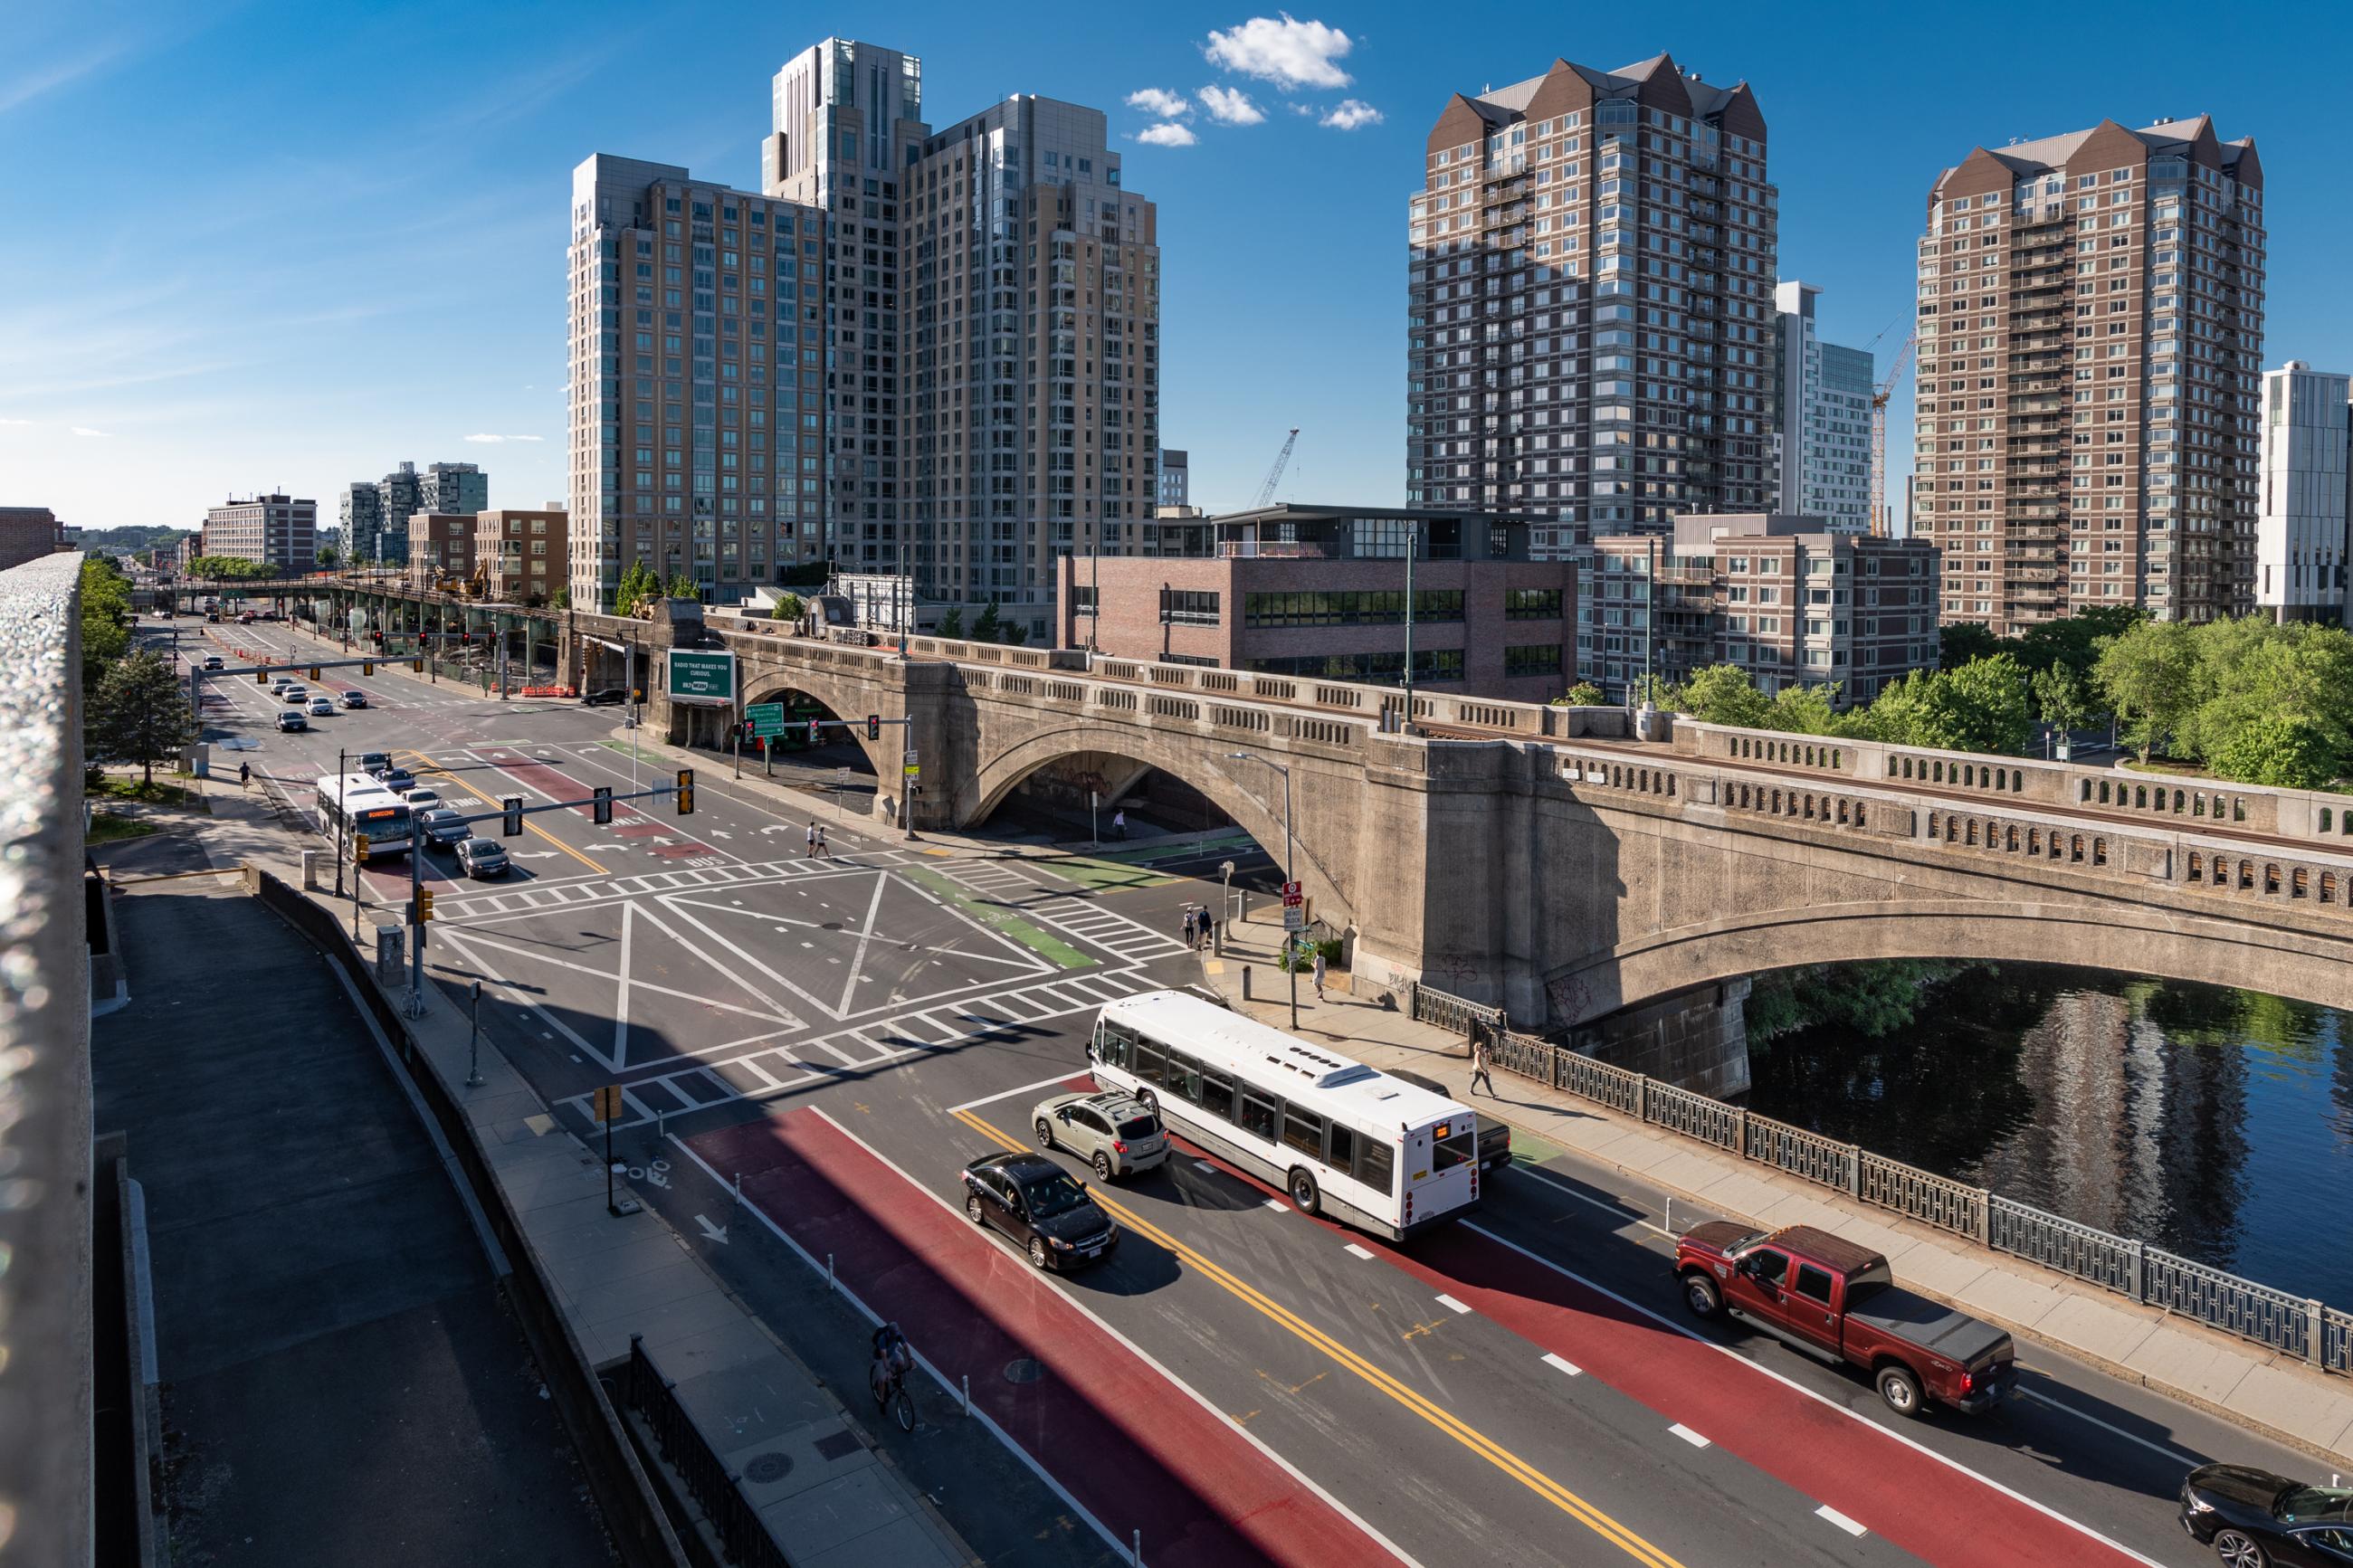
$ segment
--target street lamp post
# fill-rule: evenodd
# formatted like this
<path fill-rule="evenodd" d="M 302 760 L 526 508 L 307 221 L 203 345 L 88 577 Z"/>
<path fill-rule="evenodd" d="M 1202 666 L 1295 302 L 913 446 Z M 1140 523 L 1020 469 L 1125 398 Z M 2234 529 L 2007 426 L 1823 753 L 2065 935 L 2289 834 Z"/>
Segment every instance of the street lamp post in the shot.
<path fill-rule="evenodd" d="M 1295 842 L 1293 835 L 1292 803 L 1292 768 L 1247 751 L 1237 751 L 1228 753 L 1229 760 L 1251 760 L 1267 766 L 1282 774 L 1283 781 L 1285 849 L 1283 877 L 1286 883 L 1295 880 Z M 1283 939 L 1286 974 L 1288 978 L 1290 1026 L 1295 1032 L 1299 1027 L 1296 958 L 1287 924 Z"/>

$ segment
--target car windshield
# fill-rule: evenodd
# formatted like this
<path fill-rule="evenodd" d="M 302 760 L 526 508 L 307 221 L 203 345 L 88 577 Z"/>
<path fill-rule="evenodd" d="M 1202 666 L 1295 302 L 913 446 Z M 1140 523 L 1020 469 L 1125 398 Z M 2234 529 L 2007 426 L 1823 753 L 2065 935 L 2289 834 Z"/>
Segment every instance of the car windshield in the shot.
<path fill-rule="evenodd" d="M 1156 1134 L 1160 1130 L 1158 1122 L 1146 1114 L 1119 1122 L 1118 1131 L 1122 1138 L 1140 1140 Z"/>
<path fill-rule="evenodd" d="M 1023 1184 L 1023 1191 L 1026 1203 L 1033 1217 L 1041 1219 L 1053 1217 L 1071 1210 L 1087 1201 L 1085 1191 L 1071 1177 L 1059 1173 Z"/>
<path fill-rule="evenodd" d="M 2343 1521 L 2353 1519 L 2353 1489 L 2298 1487 L 2291 1489 L 2281 1497 L 2274 1509 L 2277 1517 L 2285 1522 Z"/>
<path fill-rule="evenodd" d="M 459 816 L 453 810 L 444 809 L 430 809 L 424 814 L 424 819 L 428 825 L 440 826 L 457 823 Z"/>

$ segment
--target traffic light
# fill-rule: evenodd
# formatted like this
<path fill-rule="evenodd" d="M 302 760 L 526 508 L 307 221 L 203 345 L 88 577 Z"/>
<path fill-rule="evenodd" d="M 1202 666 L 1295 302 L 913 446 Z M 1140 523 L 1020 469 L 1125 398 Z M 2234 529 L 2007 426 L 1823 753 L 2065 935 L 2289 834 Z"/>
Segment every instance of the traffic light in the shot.
<path fill-rule="evenodd" d="M 425 668 L 425 659 L 421 657 L 415 657 L 410 660 L 413 672 L 422 673 Z"/>
<path fill-rule="evenodd" d="M 609 826 L 613 819 L 612 792 L 610 786 L 596 786 L 593 791 L 593 820 L 596 826 Z"/>
<path fill-rule="evenodd" d="M 871 713 L 866 720 L 868 738 L 871 741 L 879 740 L 881 736 L 881 719 L 880 715 Z"/>
<path fill-rule="evenodd" d="M 503 837 L 518 837 L 523 831 L 523 802 L 521 796 L 502 797 L 501 804 L 503 814 L 501 828 Z"/>
<path fill-rule="evenodd" d="M 434 890 L 428 888 L 420 887 L 417 891 L 414 902 L 414 919 L 412 923 L 421 926 L 429 922 L 433 916 Z"/>
<path fill-rule="evenodd" d="M 368 863 L 370 857 L 370 840 L 368 836 L 364 834 L 355 835 L 353 845 L 353 857 L 354 864 L 364 865 Z"/>
<path fill-rule="evenodd" d="M 821 721 L 813 719 L 807 721 L 808 742 L 812 746 L 819 743 L 821 737 Z"/>
<path fill-rule="evenodd" d="M 364 660 L 362 664 L 363 675 L 366 677 L 372 677 L 374 672 L 374 661 Z"/>
<path fill-rule="evenodd" d="M 319 681 L 322 679 L 322 667 L 313 664 L 309 670 L 309 679 L 313 681 Z"/>
<path fill-rule="evenodd" d="M 694 774 L 692 768 L 681 768 L 677 771 L 677 814 L 681 816 L 690 815 L 694 811 L 693 795 Z"/>
<path fill-rule="evenodd" d="M 255 669 L 254 676 L 256 684 L 259 686 L 267 686 L 269 682 L 269 678 L 266 667 Z"/>

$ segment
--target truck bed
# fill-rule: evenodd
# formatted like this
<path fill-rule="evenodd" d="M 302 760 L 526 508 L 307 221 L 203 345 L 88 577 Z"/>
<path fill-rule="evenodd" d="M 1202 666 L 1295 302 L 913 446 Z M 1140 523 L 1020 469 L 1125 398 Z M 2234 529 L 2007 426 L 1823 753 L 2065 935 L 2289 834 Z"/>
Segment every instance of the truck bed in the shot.
<path fill-rule="evenodd" d="M 1858 1299 L 1849 1299 L 1846 1317 L 1967 1368 L 2010 1342 L 2008 1332 L 1952 1308 L 1930 1300 L 1897 1285 L 1878 1285 Z"/>

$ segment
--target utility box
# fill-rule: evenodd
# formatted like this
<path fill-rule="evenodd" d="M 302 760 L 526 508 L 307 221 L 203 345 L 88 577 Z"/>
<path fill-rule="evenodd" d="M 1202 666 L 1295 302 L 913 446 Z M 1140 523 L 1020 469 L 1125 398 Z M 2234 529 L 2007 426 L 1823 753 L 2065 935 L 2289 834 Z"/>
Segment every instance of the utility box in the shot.
<path fill-rule="evenodd" d="M 375 928 L 376 946 L 376 973 L 379 983 L 389 988 L 404 984 L 406 958 L 403 928 L 396 921 L 379 922 Z"/>
<path fill-rule="evenodd" d="M 319 885 L 317 869 L 320 852 L 314 848 L 305 848 L 301 851 L 301 860 L 302 885 L 305 890 L 316 890 Z"/>
<path fill-rule="evenodd" d="M 209 744 L 203 742 L 195 742 L 188 747 L 185 753 L 190 772 L 195 778 L 203 779 L 209 778 Z"/>

